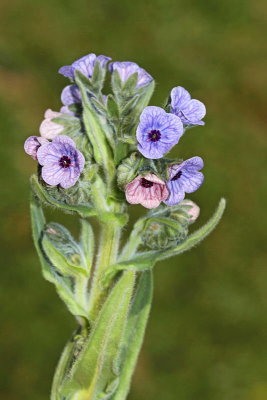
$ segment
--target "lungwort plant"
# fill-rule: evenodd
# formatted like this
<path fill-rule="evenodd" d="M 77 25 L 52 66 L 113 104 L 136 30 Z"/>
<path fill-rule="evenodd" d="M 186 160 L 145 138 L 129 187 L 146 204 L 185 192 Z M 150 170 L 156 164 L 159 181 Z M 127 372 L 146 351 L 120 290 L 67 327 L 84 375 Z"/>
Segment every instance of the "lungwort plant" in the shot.
<path fill-rule="evenodd" d="M 205 124 L 202 120 L 206 112 L 204 104 L 192 98 L 187 90 L 179 86 L 172 89 L 165 108 L 148 105 L 154 89 L 154 80 L 146 71 L 133 62 L 111 62 L 110 58 L 102 55 L 88 54 L 70 65 L 60 68 L 59 72 L 70 80 L 70 84 L 64 88 L 61 95 L 62 107 L 58 113 L 48 109 L 40 128 L 40 136 L 30 136 L 25 143 L 25 152 L 38 162 L 37 173 L 31 177 L 32 192 L 31 211 L 33 238 L 41 262 L 43 277 L 55 285 L 58 294 L 77 321 L 78 326 L 64 349 L 56 370 L 52 387 L 51 400 L 125 400 L 129 391 L 130 383 L 142 343 L 152 300 L 153 283 L 152 278 L 153 268 L 157 262 L 187 251 L 204 239 L 215 227 L 224 212 L 225 201 L 221 200 L 213 217 L 201 228 L 189 234 L 190 226 L 198 217 L 199 209 L 197 205 L 185 198 L 185 194 L 195 192 L 203 182 L 203 160 L 196 155 L 187 160 L 164 158 L 167 154 L 192 127 Z M 78 242 L 65 227 L 57 223 L 47 223 L 43 210 L 46 205 L 70 213 L 74 213 L 80 221 L 80 237 Z M 124 238 L 122 247 L 121 238 L 128 220 L 128 207 L 138 203 L 150 210 L 136 222 L 128 238 Z M 96 240 L 89 218 L 95 218 L 100 224 L 100 238 Z M 111 83 L 111 93 L 103 94 L 107 72 Z"/>

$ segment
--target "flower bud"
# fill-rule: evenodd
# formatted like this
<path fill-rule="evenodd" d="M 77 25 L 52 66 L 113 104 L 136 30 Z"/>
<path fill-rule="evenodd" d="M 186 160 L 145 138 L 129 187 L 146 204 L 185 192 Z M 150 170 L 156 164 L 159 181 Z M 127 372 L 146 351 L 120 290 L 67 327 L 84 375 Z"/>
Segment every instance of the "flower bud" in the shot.
<path fill-rule="evenodd" d="M 180 223 L 170 218 L 157 218 L 154 220 L 152 219 L 150 223 L 148 222 L 147 226 L 143 234 L 142 238 L 145 245 L 153 249 L 161 249 L 172 248 L 186 239 L 188 231 L 187 226 Z"/>
<path fill-rule="evenodd" d="M 50 109 L 47 109 L 44 115 L 45 119 L 42 122 L 39 129 L 40 133 L 40 135 L 44 138 L 51 140 L 55 138 L 58 135 L 64 130 L 64 127 L 52 121 L 53 118 L 56 118 L 61 116 L 62 114 L 58 112 L 55 112 Z"/>
<path fill-rule="evenodd" d="M 189 223 L 191 224 L 195 222 L 198 217 L 200 213 L 200 209 L 199 206 L 192 201 L 188 199 L 184 199 L 179 205 L 186 211 L 190 218 Z"/>

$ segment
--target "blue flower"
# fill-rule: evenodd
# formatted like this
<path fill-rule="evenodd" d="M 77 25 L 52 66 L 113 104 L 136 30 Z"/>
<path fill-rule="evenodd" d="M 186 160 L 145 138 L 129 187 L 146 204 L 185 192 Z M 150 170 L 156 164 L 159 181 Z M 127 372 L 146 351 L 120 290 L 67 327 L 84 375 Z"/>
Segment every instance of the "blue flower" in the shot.
<path fill-rule="evenodd" d="M 148 106 L 143 111 L 140 117 L 140 122 L 137 128 L 136 136 L 139 143 L 138 148 L 145 158 L 156 159 L 161 158 L 166 153 L 178 142 L 183 133 L 183 125 L 179 117 L 173 114 L 167 113 L 160 107 L 152 106 Z"/>
<path fill-rule="evenodd" d="M 112 59 L 103 55 L 96 56 L 93 52 L 77 60 L 70 65 L 61 67 L 58 72 L 68 78 L 73 79 L 74 79 L 75 75 L 74 76 L 75 70 L 79 70 L 82 74 L 89 78 L 91 78 L 92 77 L 95 64 L 98 61 L 103 69 L 104 67 L 105 69 L 106 63 Z"/>
<path fill-rule="evenodd" d="M 204 164 L 202 158 L 196 156 L 184 161 L 181 163 L 174 164 L 170 166 L 168 171 L 169 179 L 167 182 L 167 186 L 170 194 L 166 201 L 163 202 L 169 206 L 172 206 L 181 202 L 184 198 L 186 193 L 191 193 L 197 190 L 201 185 L 203 183 L 204 177 L 202 173 L 198 171 L 203 168 Z"/>
<path fill-rule="evenodd" d="M 127 81 L 128 78 L 132 75 L 137 72 L 138 76 L 137 87 L 141 87 L 146 85 L 152 81 L 153 79 L 151 75 L 146 72 L 143 68 L 139 67 L 137 63 L 131 62 L 114 62 L 109 65 L 109 68 L 112 74 L 113 70 L 117 70 L 123 83 Z"/>
<path fill-rule="evenodd" d="M 67 136 L 63 135 L 58 135 L 53 141 L 40 146 L 37 151 L 37 159 L 42 168 L 42 179 L 48 184 L 54 186 L 59 185 L 65 189 L 72 187 L 77 182 L 84 167 L 85 161 L 83 154 L 79 151 L 76 148 L 75 142 Z"/>
<path fill-rule="evenodd" d="M 206 112 L 205 105 L 201 102 L 195 99 L 191 99 L 189 92 L 182 87 L 179 86 L 172 89 L 171 94 L 171 112 L 178 116 L 184 124 L 189 125 L 204 125 L 204 122 L 200 120 L 205 116 Z"/>

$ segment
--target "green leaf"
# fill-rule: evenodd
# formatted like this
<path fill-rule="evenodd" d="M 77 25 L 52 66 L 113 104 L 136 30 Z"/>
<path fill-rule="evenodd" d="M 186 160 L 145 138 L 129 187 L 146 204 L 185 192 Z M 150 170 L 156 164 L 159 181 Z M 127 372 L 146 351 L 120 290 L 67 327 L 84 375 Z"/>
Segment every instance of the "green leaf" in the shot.
<path fill-rule="evenodd" d="M 72 399 L 86 400 L 90 399 L 95 400 L 104 393 L 106 388 L 116 379 L 118 371 L 114 370 L 114 366 L 119 358 L 128 315 L 135 282 L 135 274 L 131 272 L 126 272 L 115 285 L 103 306 L 101 310 L 91 333 L 81 353 L 62 386 L 60 393 L 63 395 L 71 395 Z"/>
<path fill-rule="evenodd" d="M 139 271 L 144 271 L 150 269 L 154 266 L 156 262 L 182 253 L 190 249 L 198 244 L 207 236 L 212 232 L 220 220 L 224 212 L 226 203 L 225 199 L 221 199 L 218 207 L 216 211 L 210 220 L 201 228 L 190 235 L 188 237 L 186 240 L 177 246 L 171 249 L 165 250 L 158 250 L 147 252 L 141 253 L 137 253 L 135 256 L 128 260 L 122 261 L 110 267 L 106 270 L 102 281 L 104 286 L 116 275 L 118 271 L 124 270 Z"/>
<path fill-rule="evenodd" d="M 92 267 L 94 255 L 94 249 L 95 245 L 94 236 L 93 230 L 91 225 L 87 220 L 83 219 L 80 220 L 81 224 L 80 243 L 80 244 L 82 248 L 85 255 L 87 266 L 89 273 Z"/>
<path fill-rule="evenodd" d="M 38 201 L 33 197 L 30 206 L 31 212 L 32 230 L 34 243 L 41 263 L 42 271 L 44 278 L 55 285 L 58 294 L 60 298 L 64 301 L 68 308 L 71 313 L 76 316 L 81 316 L 85 318 L 88 318 L 86 310 L 81 306 L 77 302 L 74 297 L 74 293 L 72 292 L 72 288 L 73 284 L 71 279 L 63 277 L 49 261 L 47 258 L 41 245 L 43 232 L 45 228 L 45 218 L 41 207 Z"/>
<path fill-rule="evenodd" d="M 143 341 L 148 318 L 150 312 L 153 292 L 153 277 L 151 271 L 144 271 L 141 275 L 138 281 L 134 298 L 133 299 L 127 322 L 127 326 L 123 342 L 123 349 L 121 359 L 121 364 L 122 366 L 120 374 L 119 385 L 112 400 L 125 400 L 130 388 L 130 384 L 137 360 Z"/>

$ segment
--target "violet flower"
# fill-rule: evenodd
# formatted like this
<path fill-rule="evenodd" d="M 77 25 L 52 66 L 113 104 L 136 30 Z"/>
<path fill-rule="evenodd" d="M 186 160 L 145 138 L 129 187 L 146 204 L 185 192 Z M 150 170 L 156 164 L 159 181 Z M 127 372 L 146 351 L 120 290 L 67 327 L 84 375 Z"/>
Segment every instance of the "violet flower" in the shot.
<path fill-rule="evenodd" d="M 42 145 L 37 152 L 37 157 L 39 164 L 43 166 L 42 171 L 42 179 L 48 184 L 54 186 L 59 185 L 63 188 L 70 188 L 77 182 L 84 167 L 85 160 L 83 154 L 76 149 L 75 142 L 67 136 L 63 135 L 58 135 L 52 142 Z"/>
<path fill-rule="evenodd" d="M 37 160 L 37 151 L 42 144 L 48 143 L 48 140 L 42 137 L 34 136 L 29 136 L 24 143 L 24 148 L 25 152 L 29 155 L 35 160 Z"/>
<path fill-rule="evenodd" d="M 169 190 L 169 195 L 168 199 L 163 202 L 170 206 L 172 206 L 181 202 L 184 198 L 186 193 L 191 193 L 195 191 L 200 187 L 203 182 L 204 178 L 203 174 L 198 171 L 204 167 L 202 158 L 196 156 L 184 161 L 183 162 L 171 165 L 168 170 L 169 178 L 167 182 L 167 186 Z"/>
<path fill-rule="evenodd" d="M 179 86 L 172 89 L 171 94 L 171 112 L 178 116 L 184 124 L 189 125 L 202 125 L 206 124 L 200 120 L 205 116 L 206 112 L 205 105 L 201 102 L 197 100 L 191 98 L 189 92 L 182 87 Z"/>
<path fill-rule="evenodd" d="M 140 122 L 137 128 L 136 136 L 139 143 L 138 148 L 145 158 L 156 159 L 161 158 L 166 153 L 178 142 L 183 133 L 183 125 L 179 117 L 173 114 L 167 113 L 160 107 L 152 106 L 148 106 L 143 111 L 140 117 Z"/>
<path fill-rule="evenodd" d="M 153 79 L 151 75 L 146 72 L 143 68 L 139 67 L 137 63 L 131 62 L 112 62 L 109 66 L 111 73 L 115 70 L 117 70 L 123 83 L 132 75 L 137 72 L 138 76 L 137 87 L 141 87 L 146 85 L 152 81 Z"/>
<path fill-rule="evenodd" d="M 84 75 L 89 78 L 91 78 L 93 74 L 94 68 L 97 61 L 99 62 L 102 68 L 105 68 L 107 62 L 111 60 L 111 58 L 103 55 L 96 56 L 94 53 L 91 53 L 87 55 L 82 57 L 74 62 L 70 65 L 61 67 L 58 72 L 68 78 L 73 79 L 74 79 L 75 75 L 75 70 L 79 71 Z"/>
<path fill-rule="evenodd" d="M 125 193 L 127 201 L 132 204 L 140 204 L 149 209 L 157 207 L 162 201 L 166 200 L 169 194 L 165 182 L 160 179 L 154 174 L 149 174 L 144 177 L 138 176 L 131 182 L 126 185 L 125 189 Z"/>
<path fill-rule="evenodd" d="M 62 112 L 57 112 L 51 110 L 51 109 L 47 109 L 49 110 L 46 110 L 44 115 L 45 119 L 42 122 L 39 128 L 40 135 L 44 138 L 47 139 L 52 140 L 64 130 L 63 126 L 52 121 L 53 118 L 56 118 L 62 116 Z"/>
<path fill-rule="evenodd" d="M 67 106 L 78 103 L 81 103 L 81 95 L 79 89 L 77 85 L 67 85 L 63 90 L 61 94 L 61 100 L 63 104 L 63 105 Z"/>

